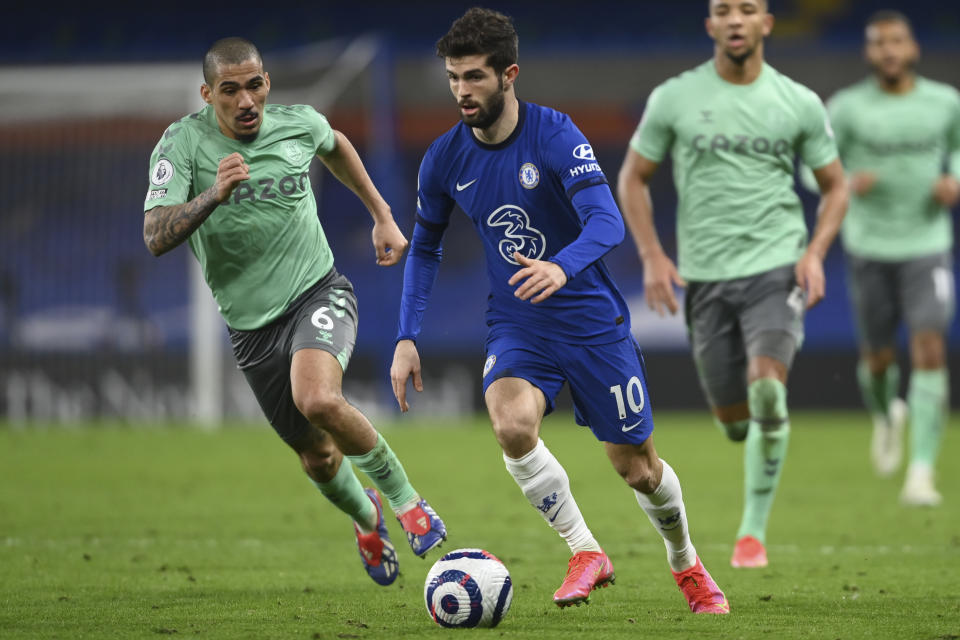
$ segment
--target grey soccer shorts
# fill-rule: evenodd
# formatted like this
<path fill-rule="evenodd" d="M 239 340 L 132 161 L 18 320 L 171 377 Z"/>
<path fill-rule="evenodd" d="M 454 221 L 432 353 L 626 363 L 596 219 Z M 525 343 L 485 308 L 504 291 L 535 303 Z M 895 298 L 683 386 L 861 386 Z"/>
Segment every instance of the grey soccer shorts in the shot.
<path fill-rule="evenodd" d="M 358 322 L 357 301 L 351 282 L 332 268 L 328 274 L 293 301 L 283 315 L 262 328 L 248 331 L 229 329 L 234 355 L 265 416 L 281 438 L 289 444 L 302 442 L 313 428 L 293 402 L 290 373 L 293 354 L 300 349 L 322 349 L 336 357 L 345 372 L 355 344 Z"/>
<path fill-rule="evenodd" d="M 873 350 L 894 347 L 897 328 L 904 321 L 910 334 L 924 330 L 946 333 L 953 318 L 956 304 L 951 252 L 945 252 L 901 261 L 880 261 L 866 259 L 847 254 L 848 285 L 860 343 Z"/>
<path fill-rule="evenodd" d="M 751 276 L 725 281 L 689 283 L 685 301 L 685 315 L 694 358 L 702 388 L 712 407 L 724 407 L 747 402 L 747 368 L 750 357 L 765 356 L 778 360 L 789 368 L 803 340 L 803 322 L 806 300 L 805 292 L 797 285 L 792 264 Z"/>

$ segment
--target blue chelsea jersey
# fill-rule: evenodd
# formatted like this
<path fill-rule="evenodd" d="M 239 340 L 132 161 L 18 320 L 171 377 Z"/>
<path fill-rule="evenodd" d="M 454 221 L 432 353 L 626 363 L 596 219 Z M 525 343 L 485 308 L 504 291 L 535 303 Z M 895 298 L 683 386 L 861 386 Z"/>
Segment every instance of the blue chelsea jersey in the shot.
<path fill-rule="evenodd" d="M 546 107 L 520 101 L 516 130 L 499 145 L 484 144 L 474 136 L 470 127 L 460 122 L 431 145 L 420 166 L 416 226 L 406 267 L 399 338 L 416 338 L 435 272 L 429 273 L 421 257 L 432 256 L 438 263 L 441 255 L 440 240 L 456 203 L 466 213 L 483 241 L 491 293 L 486 318 L 488 326 L 510 323 L 541 337 L 566 342 L 599 344 L 618 340 L 629 335 L 629 316 L 626 303 L 602 261 L 601 256 L 623 239 L 623 222 L 604 175 L 585 137 L 566 115 Z M 548 299 L 536 304 L 516 298 L 508 281 L 521 267 L 513 257 L 515 251 L 531 259 L 550 260 L 563 267 L 569 281 Z M 600 207 L 587 193 L 603 189 Z M 589 226 L 591 234 L 581 232 Z"/>

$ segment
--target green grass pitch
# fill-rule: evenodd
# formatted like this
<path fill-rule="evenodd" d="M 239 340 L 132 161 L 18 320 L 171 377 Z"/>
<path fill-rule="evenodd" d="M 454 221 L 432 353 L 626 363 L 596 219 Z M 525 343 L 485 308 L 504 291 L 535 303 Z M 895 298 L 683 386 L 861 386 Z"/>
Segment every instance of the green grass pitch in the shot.
<path fill-rule="evenodd" d="M 549 417 L 542 437 L 567 469 L 582 512 L 616 567 L 616 586 L 594 593 L 589 606 L 559 610 L 550 601 L 566 570 L 567 548 L 526 502 L 507 473 L 485 418 L 445 426 L 411 419 L 381 427 L 415 484 L 446 521 L 451 536 L 443 548 L 484 547 L 499 556 L 511 570 L 515 588 L 512 609 L 496 630 L 442 630 L 429 620 L 422 601 L 423 579 L 437 552 L 424 561 L 412 555 L 395 520 L 388 523 L 400 560 L 402 575 L 392 587 L 378 587 L 362 571 L 348 519 L 326 503 L 303 476 L 296 459 L 267 427 L 229 428 L 210 433 L 184 428 L 90 426 L 82 429 L 16 429 L 0 426 L 0 638 L 155 638 L 159 637 L 328 639 L 349 638 L 437 638 L 470 633 L 499 638 L 804 638 L 819 639 L 890 638 L 957 639 L 960 635 L 960 469 L 956 421 L 945 437 L 939 484 L 946 501 L 939 509 L 907 509 L 896 503 L 902 477 L 875 479 L 867 458 L 869 425 L 865 413 L 795 413 L 790 450 L 768 534 L 769 569 L 733 570 L 728 562 L 741 507 L 742 448 L 724 440 L 705 413 L 661 413 L 657 415 L 656 447 L 681 476 L 695 546 L 732 604 L 731 616 L 692 616 L 669 574 L 662 543 L 588 430 L 573 427 L 569 414 Z"/>

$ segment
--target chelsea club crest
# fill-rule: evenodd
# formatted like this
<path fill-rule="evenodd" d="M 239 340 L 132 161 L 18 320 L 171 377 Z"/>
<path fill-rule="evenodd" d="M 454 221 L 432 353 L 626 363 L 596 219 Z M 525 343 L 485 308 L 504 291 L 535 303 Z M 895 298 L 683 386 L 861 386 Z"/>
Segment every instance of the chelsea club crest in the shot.
<path fill-rule="evenodd" d="M 496 355 L 490 355 L 485 362 L 483 370 L 483 378 L 487 375 L 492 368 L 496 361 Z"/>
<path fill-rule="evenodd" d="M 534 189 L 539 183 L 539 171 L 534 164 L 528 162 L 522 165 L 519 172 L 519 180 L 522 186 L 527 189 Z"/>

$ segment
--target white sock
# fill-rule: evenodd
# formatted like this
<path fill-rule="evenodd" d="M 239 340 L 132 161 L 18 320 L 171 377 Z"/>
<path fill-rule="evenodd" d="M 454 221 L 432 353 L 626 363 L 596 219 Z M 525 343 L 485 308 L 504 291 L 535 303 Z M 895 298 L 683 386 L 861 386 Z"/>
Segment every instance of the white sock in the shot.
<path fill-rule="evenodd" d="M 662 458 L 663 471 L 661 483 L 652 494 L 644 494 L 634 490 L 637 501 L 646 513 L 652 524 L 664 539 L 669 565 L 673 571 L 678 572 L 694 566 L 696 562 L 696 551 L 690 539 L 686 514 L 679 480 L 675 472 Z"/>
<path fill-rule="evenodd" d="M 573 554 L 582 551 L 601 551 L 600 547 L 587 526 L 575 501 L 570 490 L 569 479 L 564 469 L 546 447 L 542 440 L 539 439 L 534 449 L 519 459 L 513 459 L 504 454 L 504 459 L 507 469 L 513 477 L 532 506 L 536 507 L 546 521 L 567 543 Z"/>

